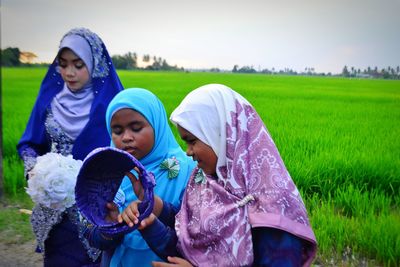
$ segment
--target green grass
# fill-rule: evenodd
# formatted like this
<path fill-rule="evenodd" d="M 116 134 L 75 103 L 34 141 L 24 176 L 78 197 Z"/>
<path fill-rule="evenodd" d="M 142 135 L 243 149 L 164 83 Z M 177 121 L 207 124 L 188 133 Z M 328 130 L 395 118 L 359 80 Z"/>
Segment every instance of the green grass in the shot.
<path fill-rule="evenodd" d="M 11 197 L 4 199 L 0 201 L 0 239 L 3 244 L 21 244 L 25 242 L 34 238 L 29 221 L 30 217 L 26 214 L 20 212 L 20 209 L 32 209 L 32 203 L 27 195 L 20 194 L 18 197 Z"/>
<path fill-rule="evenodd" d="M 302 192 L 319 245 L 317 263 L 324 265 L 361 265 L 364 260 L 372 265 L 400 266 L 400 141 L 400 81 L 363 79 L 348 79 L 333 77 L 278 76 L 253 74 L 120 71 L 118 73 L 125 88 L 140 87 L 153 91 L 165 105 L 168 115 L 175 108 L 188 92 L 199 86 L 209 83 L 224 83 L 245 96 L 254 106 L 266 124 L 294 181 Z M 16 153 L 15 146 L 22 134 L 46 70 L 42 69 L 21 69 L 3 68 L 2 72 L 3 98 L 3 128 L 4 186 L 8 196 L 20 198 L 25 184 L 22 164 Z M 11 216 L 0 211 L 0 231 L 5 223 L 1 218 Z"/>
<path fill-rule="evenodd" d="M 400 214 L 398 208 L 399 199 L 392 199 L 377 191 L 368 192 L 364 192 L 351 186 L 344 189 L 340 189 L 334 197 L 328 196 L 323 202 L 316 193 L 311 197 L 306 197 L 306 205 L 309 211 L 312 222 L 319 245 L 319 254 L 324 255 L 322 258 L 330 260 L 328 255 L 343 256 L 352 252 L 351 256 L 355 255 L 359 258 L 375 259 L 379 262 L 383 262 L 389 265 L 399 264 L 400 246 Z"/>

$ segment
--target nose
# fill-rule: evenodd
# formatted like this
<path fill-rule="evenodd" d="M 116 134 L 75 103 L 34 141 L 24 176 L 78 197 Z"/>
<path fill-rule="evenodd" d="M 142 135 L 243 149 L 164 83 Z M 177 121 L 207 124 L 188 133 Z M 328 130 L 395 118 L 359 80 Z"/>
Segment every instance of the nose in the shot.
<path fill-rule="evenodd" d="M 186 151 L 187 156 L 188 156 L 192 157 L 194 153 L 193 152 L 192 146 L 190 145 L 188 145 Z"/>
<path fill-rule="evenodd" d="M 66 71 L 66 75 L 69 76 L 74 76 L 75 72 L 73 67 L 71 66 L 67 66 Z"/>
<path fill-rule="evenodd" d="M 134 140 L 133 135 L 130 131 L 127 130 L 123 132 L 122 136 L 122 140 L 124 143 L 128 143 Z"/>

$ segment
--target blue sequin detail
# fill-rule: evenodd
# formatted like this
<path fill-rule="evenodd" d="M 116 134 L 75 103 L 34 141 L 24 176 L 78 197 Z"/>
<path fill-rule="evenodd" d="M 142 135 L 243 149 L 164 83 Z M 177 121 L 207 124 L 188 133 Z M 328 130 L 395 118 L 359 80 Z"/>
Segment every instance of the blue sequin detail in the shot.
<path fill-rule="evenodd" d="M 66 156 L 72 154 L 72 152 L 74 140 L 73 140 L 65 134 L 65 133 L 61 128 L 59 124 L 55 119 L 51 109 L 47 109 L 47 116 L 45 121 L 45 125 L 51 146 L 50 152 L 58 153 L 64 155 L 62 156 Z"/>
<path fill-rule="evenodd" d="M 44 252 L 44 243 L 54 225 L 60 223 L 64 214 L 68 215 L 70 221 L 78 227 L 79 238 L 86 250 L 90 258 L 94 261 L 99 257 L 101 251 L 95 248 L 90 247 L 88 240 L 84 239 L 83 232 L 88 223 L 80 216 L 80 213 L 75 205 L 62 212 L 56 211 L 40 205 L 36 205 L 33 210 L 33 213 L 31 217 L 31 224 L 36 237 L 38 246 L 37 249 L 40 252 Z M 45 125 L 51 148 L 50 152 L 58 153 L 66 156 L 72 154 L 73 143 L 74 141 L 66 135 L 56 120 L 50 108 L 48 108 Z M 31 151 L 26 150 L 27 156 L 30 156 Z"/>

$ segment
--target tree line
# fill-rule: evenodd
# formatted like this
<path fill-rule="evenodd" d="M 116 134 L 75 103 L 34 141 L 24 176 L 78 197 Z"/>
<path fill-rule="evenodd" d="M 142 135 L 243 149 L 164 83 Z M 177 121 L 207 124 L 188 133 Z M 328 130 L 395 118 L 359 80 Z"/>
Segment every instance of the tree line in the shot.
<path fill-rule="evenodd" d="M 331 76 L 333 74 L 331 73 L 319 73 L 315 72 L 315 69 L 310 67 L 306 67 L 304 71 L 296 71 L 291 68 L 277 69 L 276 70 L 273 66 L 271 69 L 266 68 L 257 70 L 252 66 L 245 66 L 239 67 L 239 65 L 234 65 L 233 69 L 232 70 L 233 73 L 255 73 L 270 74 L 274 74 L 295 75 L 319 75 L 323 76 L 327 75 Z"/>
<path fill-rule="evenodd" d="M 232 73 L 250 73 L 273 74 L 319 76 L 337 76 L 363 78 L 400 79 L 400 66 L 394 67 L 389 66 L 381 69 L 368 67 L 362 70 L 359 68 L 344 66 L 341 73 L 337 74 L 318 72 L 313 67 L 307 67 L 302 71 L 295 71 L 291 68 L 277 69 L 273 67 L 270 69 L 266 68 L 257 70 L 252 66 L 243 66 L 235 65 L 231 71 Z M 122 55 L 113 55 L 111 58 L 116 69 L 135 70 L 139 69 L 160 71 L 184 71 L 184 67 L 173 66 L 169 65 L 167 61 L 163 58 L 146 54 L 140 58 L 135 52 L 129 52 Z M 22 66 L 30 66 L 35 65 L 44 66 L 48 63 L 32 64 L 33 60 L 38 57 L 33 53 L 20 51 L 19 48 L 9 47 L 1 51 L 1 66 L 13 67 Z M 218 68 L 210 68 L 203 71 L 216 72 L 223 72 Z"/>
<path fill-rule="evenodd" d="M 169 65 L 166 60 L 160 57 L 153 56 L 153 57 L 147 54 L 143 55 L 141 65 L 140 67 L 138 63 L 140 57 L 135 53 L 129 52 L 123 55 L 113 55 L 111 58 L 116 69 L 121 69 L 132 70 L 139 69 L 152 70 L 175 71 L 184 71 L 184 67 L 179 67 L 175 65 L 173 66 Z"/>
<path fill-rule="evenodd" d="M 314 68 L 310 67 L 306 67 L 303 71 L 295 71 L 290 68 L 286 68 L 278 70 L 274 68 L 268 69 L 257 70 L 252 66 L 244 66 L 240 67 L 236 64 L 232 70 L 233 73 L 252 73 L 275 74 L 294 75 L 298 75 L 335 76 L 351 77 L 362 78 L 372 78 L 395 79 L 400 79 L 400 66 L 394 67 L 389 66 L 386 68 L 378 69 L 378 67 L 373 67 L 375 68 L 368 67 L 362 70 L 360 68 L 350 67 L 344 66 L 340 74 L 333 74 L 330 72 L 326 73 L 322 72 L 316 72 Z M 213 68 L 211 71 L 217 72 L 221 71 L 217 68 Z"/>
<path fill-rule="evenodd" d="M 389 66 L 386 68 L 379 69 L 375 66 L 374 68 L 369 67 L 369 66 L 365 69 L 362 70 L 359 68 L 350 67 L 344 66 L 341 74 L 345 77 L 354 77 L 373 78 L 394 79 L 400 79 L 400 66 L 394 67 Z"/>
<path fill-rule="evenodd" d="M 111 58 L 116 69 L 121 69 L 132 70 L 139 69 L 152 70 L 175 71 L 184 71 L 184 68 L 176 66 L 172 66 L 164 59 L 160 57 L 153 56 L 152 58 L 149 54 L 143 55 L 141 65 L 138 64 L 139 59 L 136 53 L 129 52 L 123 55 L 113 55 Z M 24 52 L 19 50 L 21 49 L 14 47 L 9 47 L 1 51 L 1 66 L 10 67 L 45 65 L 50 65 L 46 63 L 37 64 L 32 62 L 38 57 L 34 53 L 30 52 Z"/>

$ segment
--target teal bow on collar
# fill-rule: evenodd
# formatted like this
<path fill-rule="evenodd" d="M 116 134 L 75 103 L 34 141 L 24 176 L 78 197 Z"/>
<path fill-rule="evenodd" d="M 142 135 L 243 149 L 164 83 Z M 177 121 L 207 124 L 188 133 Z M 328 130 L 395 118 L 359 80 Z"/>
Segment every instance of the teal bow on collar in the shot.
<path fill-rule="evenodd" d="M 163 169 L 168 171 L 168 176 L 166 176 L 170 179 L 172 179 L 178 176 L 180 168 L 179 161 L 174 157 L 170 158 L 168 158 L 163 161 L 162 162 L 160 165 L 160 169 Z"/>

